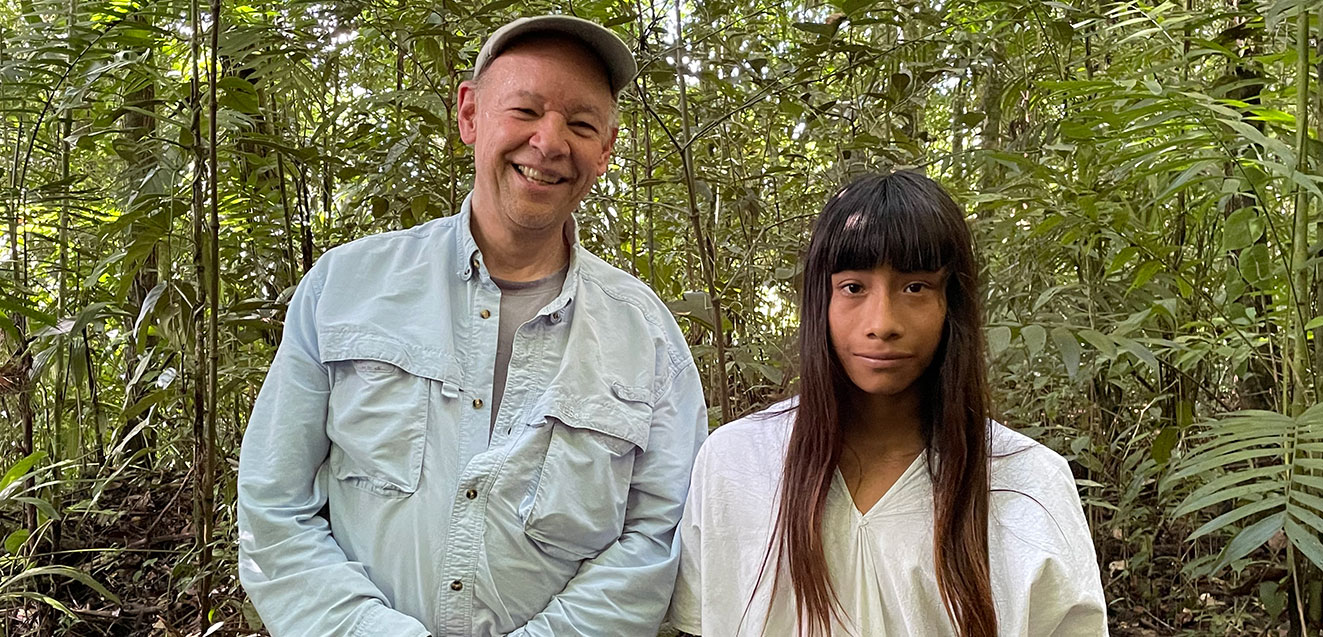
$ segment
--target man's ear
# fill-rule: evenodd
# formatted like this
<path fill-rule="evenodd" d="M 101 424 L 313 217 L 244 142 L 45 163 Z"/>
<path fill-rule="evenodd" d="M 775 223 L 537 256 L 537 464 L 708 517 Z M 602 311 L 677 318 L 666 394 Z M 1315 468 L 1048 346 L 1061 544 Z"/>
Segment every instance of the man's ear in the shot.
<path fill-rule="evenodd" d="M 599 177 L 603 176 L 609 167 L 609 159 L 617 139 L 619 127 L 612 127 L 609 132 L 609 136 L 604 145 L 602 153 L 598 159 L 597 166 L 596 176 Z"/>
<path fill-rule="evenodd" d="M 458 107 L 457 111 L 460 136 L 462 141 L 468 145 L 472 145 L 476 141 L 477 95 L 477 88 L 472 81 L 468 80 L 460 84 L 457 97 Z"/>

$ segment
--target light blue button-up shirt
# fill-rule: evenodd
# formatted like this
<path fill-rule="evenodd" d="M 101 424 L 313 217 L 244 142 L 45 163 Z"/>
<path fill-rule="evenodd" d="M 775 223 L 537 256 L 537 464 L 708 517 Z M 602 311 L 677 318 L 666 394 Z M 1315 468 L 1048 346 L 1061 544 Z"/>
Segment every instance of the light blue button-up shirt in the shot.
<path fill-rule="evenodd" d="M 239 576 L 272 636 L 558 635 L 654 636 L 673 590 L 679 549 L 675 527 L 682 513 L 693 459 L 706 433 L 706 411 L 698 374 L 682 334 L 665 306 L 645 285 L 582 249 L 569 223 L 570 267 L 561 294 L 516 331 L 506 388 L 494 429 L 488 429 L 501 293 L 488 274 L 469 228 L 470 203 L 466 200 L 460 214 L 406 230 L 368 237 L 328 251 L 304 278 L 290 302 L 283 337 L 243 441 L 238 478 Z"/>

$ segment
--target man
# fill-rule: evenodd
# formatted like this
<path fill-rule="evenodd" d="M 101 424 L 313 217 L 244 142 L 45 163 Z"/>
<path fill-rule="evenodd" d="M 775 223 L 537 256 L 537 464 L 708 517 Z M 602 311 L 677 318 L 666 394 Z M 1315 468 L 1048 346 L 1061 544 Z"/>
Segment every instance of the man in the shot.
<path fill-rule="evenodd" d="M 473 80 L 460 85 L 457 113 L 462 140 L 475 148 L 475 187 L 458 214 L 407 230 L 367 237 L 327 252 L 304 278 L 289 305 L 283 341 L 257 401 L 241 450 L 238 491 L 240 579 L 272 635 L 519 635 L 654 636 L 673 588 L 679 547 L 675 534 L 694 456 L 706 432 L 706 413 L 697 371 L 681 334 L 664 305 L 643 284 L 585 251 L 577 242 L 572 213 L 607 165 L 617 132 L 616 95 L 637 70 L 622 41 L 601 26 L 573 18 L 546 16 L 514 21 L 494 33 L 478 54 Z"/>

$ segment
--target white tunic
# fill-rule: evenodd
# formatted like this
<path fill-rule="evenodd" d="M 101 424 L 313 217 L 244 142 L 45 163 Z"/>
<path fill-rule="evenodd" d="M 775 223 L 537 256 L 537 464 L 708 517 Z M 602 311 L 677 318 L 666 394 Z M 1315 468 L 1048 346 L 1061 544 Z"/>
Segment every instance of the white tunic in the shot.
<path fill-rule="evenodd" d="M 699 452 L 680 532 L 682 537 L 681 566 L 668 620 L 680 631 L 711 637 L 796 635 L 794 601 L 788 576 L 782 576 L 774 607 L 769 609 L 776 558 L 766 553 L 774 524 L 787 442 L 795 412 L 776 413 L 794 404 L 788 401 L 715 430 Z M 1062 457 L 1028 438 L 993 422 L 990 435 L 991 479 L 989 545 L 992 592 L 1000 637 L 1090 636 L 1107 634 L 1105 604 L 1092 541 L 1071 472 Z M 824 525 L 824 551 L 834 586 L 845 613 L 844 622 L 833 625 L 833 634 L 878 637 L 954 635 L 954 628 L 941 601 L 933 560 L 933 503 L 926 454 L 921 454 L 869 512 L 859 513 L 838 471 L 827 496 Z"/>

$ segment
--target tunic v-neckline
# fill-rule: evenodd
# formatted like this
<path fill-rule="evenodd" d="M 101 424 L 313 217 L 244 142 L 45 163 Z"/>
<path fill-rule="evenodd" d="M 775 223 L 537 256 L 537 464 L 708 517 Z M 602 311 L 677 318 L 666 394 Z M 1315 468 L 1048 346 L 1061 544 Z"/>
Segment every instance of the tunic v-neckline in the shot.
<path fill-rule="evenodd" d="M 903 495 L 897 495 L 910 481 L 914 480 L 916 475 L 926 464 L 927 450 L 919 453 L 905 470 L 877 501 L 872 504 L 867 511 L 862 511 L 859 507 L 848 487 L 840 470 L 839 466 L 834 469 L 832 487 L 839 490 L 840 495 L 845 498 L 856 522 L 878 515 L 883 515 L 883 507 L 888 505 L 894 500 L 901 499 Z"/>

